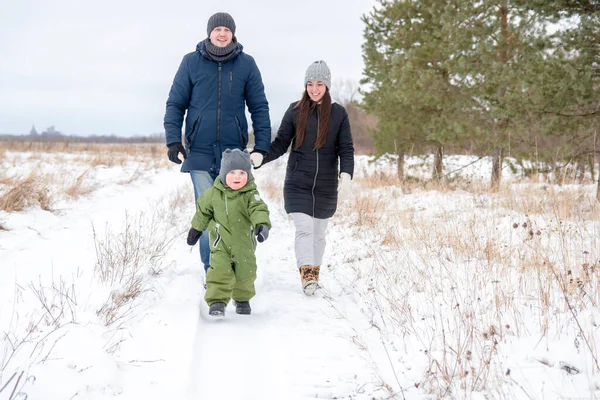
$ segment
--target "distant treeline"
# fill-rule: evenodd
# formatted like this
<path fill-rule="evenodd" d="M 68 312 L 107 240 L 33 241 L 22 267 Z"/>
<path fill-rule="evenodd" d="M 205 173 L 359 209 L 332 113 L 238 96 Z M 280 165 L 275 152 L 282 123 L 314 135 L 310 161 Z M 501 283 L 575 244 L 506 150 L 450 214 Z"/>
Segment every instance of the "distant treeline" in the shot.
<path fill-rule="evenodd" d="M 157 133 L 146 136 L 141 136 L 121 137 L 114 135 L 92 135 L 88 136 L 66 135 L 59 133 L 44 133 L 40 134 L 16 135 L 0 134 L 0 141 L 42 142 L 59 142 L 82 143 L 164 143 L 164 133 Z"/>

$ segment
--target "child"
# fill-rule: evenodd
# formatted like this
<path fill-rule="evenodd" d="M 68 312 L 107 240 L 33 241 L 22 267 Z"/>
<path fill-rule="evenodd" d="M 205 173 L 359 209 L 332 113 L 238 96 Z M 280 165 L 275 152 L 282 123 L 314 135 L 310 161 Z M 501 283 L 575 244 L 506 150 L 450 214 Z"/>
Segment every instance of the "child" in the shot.
<path fill-rule="evenodd" d="M 208 228 L 210 251 L 210 267 L 207 271 L 205 300 L 209 306 L 209 316 L 224 316 L 226 306 L 232 297 L 236 306 L 236 313 L 248 315 L 252 313 L 249 301 L 255 294 L 254 284 L 257 269 L 255 255 L 256 241 L 261 242 L 267 239 L 271 225 L 267 206 L 260 197 L 251 172 L 250 153 L 237 149 L 228 149 L 223 153 L 220 172 L 213 185 L 197 200 L 197 210 L 192 221 L 192 227 L 188 234 L 187 243 L 192 246 L 197 242 L 203 231 Z"/>

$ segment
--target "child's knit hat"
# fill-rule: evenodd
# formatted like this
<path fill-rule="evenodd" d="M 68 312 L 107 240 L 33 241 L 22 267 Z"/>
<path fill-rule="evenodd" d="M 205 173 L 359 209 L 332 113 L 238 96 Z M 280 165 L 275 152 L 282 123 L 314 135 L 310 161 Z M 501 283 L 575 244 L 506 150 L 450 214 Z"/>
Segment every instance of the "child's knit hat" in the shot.
<path fill-rule="evenodd" d="M 221 161 L 221 164 L 219 176 L 222 183 L 226 186 L 226 176 L 230 171 L 239 169 L 247 172 L 248 176 L 248 181 L 252 178 L 251 169 L 251 163 L 250 154 L 246 150 L 242 151 L 238 149 L 226 149 L 223 153 Z"/>

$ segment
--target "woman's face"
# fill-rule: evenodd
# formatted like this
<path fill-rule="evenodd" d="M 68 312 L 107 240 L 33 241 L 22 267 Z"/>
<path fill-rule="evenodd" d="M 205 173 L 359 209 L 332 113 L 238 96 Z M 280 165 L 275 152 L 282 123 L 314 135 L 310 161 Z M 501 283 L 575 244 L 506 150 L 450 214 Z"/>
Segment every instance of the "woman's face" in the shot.
<path fill-rule="evenodd" d="M 216 27 L 211 31 L 210 36 L 210 40 L 215 46 L 220 47 L 225 47 L 232 42 L 233 35 L 230 29 L 226 27 Z"/>
<path fill-rule="evenodd" d="M 307 83 L 306 88 L 308 94 L 311 99 L 315 102 L 320 102 L 323 97 L 325 93 L 326 89 L 326 85 L 321 81 L 316 80 L 312 80 Z"/>

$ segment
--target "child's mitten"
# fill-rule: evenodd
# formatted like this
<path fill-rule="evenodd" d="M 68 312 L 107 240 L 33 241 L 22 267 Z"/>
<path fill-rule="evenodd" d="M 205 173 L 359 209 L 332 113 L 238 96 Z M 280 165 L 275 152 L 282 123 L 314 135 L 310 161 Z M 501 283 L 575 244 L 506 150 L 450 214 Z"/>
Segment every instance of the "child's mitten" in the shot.
<path fill-rule="evenodd" d="M 195 230 L 197 229 L 191 228 L 188 233 L 187 240 L 187 244 L 191 246 L 195 245 L 198 241 L 203 232 L 199 231 Z"/>
<path fill-rule="evenodd" d="M 269 234 L 269 229 L 267 226 L 263 225 L 257 225 L 256 235 L 258 242 L 263 242 L 268 238 Z"/>

